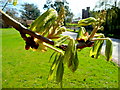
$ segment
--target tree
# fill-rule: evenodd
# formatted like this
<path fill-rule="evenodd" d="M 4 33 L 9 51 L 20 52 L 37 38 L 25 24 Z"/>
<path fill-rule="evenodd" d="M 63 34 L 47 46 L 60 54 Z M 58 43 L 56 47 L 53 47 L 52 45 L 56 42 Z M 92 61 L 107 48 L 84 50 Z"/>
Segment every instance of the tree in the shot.
<path fill-rule="evenodd" d="M 94 58 L 98 58 L 99 55 L 103 44 L 103 41 L 106 40 L 106 45 L 105 54 L 107 58 L 107 61 L 111 60 L 112 56 L 112 43 L 110 39 L 109 38 L 105 38 L 103 34 L 99 34 L 95 33 L 101 28 L 101 26 L 105 19 L 105 15 L 106 13 L 107 12 L 103 11 L 99 14 L 99 18 L 96 19 L 92 17 L 81 20 L 78 22 L 78 26 L 81 27 L 79 31 L 78 35 L 76 39 L 71 38 L 73 37 L 65 36 L 64 36 L 59 35 L 63 32 L 65 32 L 66 28 L 62 25 L 64 17 L 64 11 L 65 11 L 63 7 L 62 6 L 58 14 L 55 9 L 49 9 L 35 20 L 34 23 L 31 24 L 30 28 L 28 28 L 24 26 L 20 23 L 15 20 L 1 10 L 0 11 L 3 16 L 3 18 L 2 19 L 8 24 L 12 26 L 17 30 L 18 30 L 21 36 L 25 41 L 26 45 L 25 44 L 25 49 L 28 50 L 29 48 L 34 49 L 36 49 L 42 51 L 47 51 L 46 48 L 49 48 L 55 51 L 57 53 L 53 53 L 51 57 L 54 55 L 55 55 L 55 57 L 51 66 L 50 71 L 48 78 L 50 81 L 53 77 L 53 75 L 56 70 L 56 80 L 61 86 L 62 88 L 62 80 L 64 72 L 64 67 L 66 63 L 68 67 L 72 72 L 75 72 L 77 70 L 79 62 L 77 52 L 78 49 L 81 49 L 80 50 L 86 47 L 92 47 L 90 52 L 90 56 Z M 88 34 L 83 26 L 89 26 L 87 25 L 91 25 L 93 26 L 93 30 L 90 35 Z M 64 44 L 67 43 L 68 41 L 68 44 Z M 29 35 L 31 36 L 26 36 Z M 93 38 L 96 37 L 98 38 Z"/>
<path fill-rule="evenodd" d="M 119 34 L 120 23 L 119 18 L 120 20 L 120 15 L 119 17 L 120 12 L 120 8 L 118 7 L 120 2 L 117 3 L 117 0 L 114 1 L 112 5 L 112 2 L 109 2 L 112 0 L 99 0 L 99 4 L 95 6 L 97 7 L 94 8 L 98 8 L 103 7 L 103 9 L 105 9 L 107 13 L 106 16 L 106 23 L 104 24 L 104 28 L 107 30 L 103 32 L 107 35 L 110 34 L 115 34 L 119 35 L 120 33 Z M 94 16 L 97 16 L 97 14 L 94 14 Z"/>
<path fill-rule="evenodd" d="M 20 10 L 21 14 L 21 18 L 25 20 L 35 20 L 39 15 L 40 17 L 40 12 L 38 8 L 38 7 L 33 4 L 26 3 L 21 6 L 23 6 L 23 10 Z"/>
<path fill-rule="evenodd" d="M 69 6 L 67 5 L 69 4 L 66 0 L 60 1 L 62 0 L 57 0 L 53 3 L 51 0 L 47 0 L 46 3 L 43 8 L 45 9 L 54 8 L 58 13 L 59 11 L 61 6 L 64 6 L 66 14 L 64 15 L 66 15 L 65 22 L 71 22 L 74 15 L 73 14 L 70 10 Z"/>
<path fill-rule="evenodd" d="M 10 0 L 5 0 L 7 1 L 1 0 L 0 3 L 1 3 L 0 6 L 2 7 L 2 11 L 3 10 L 10 16 L 18 21 L 19 21 L 18 12 L 16 8 L 14 6 L 13 8 L 11 3 L 14 3 L 14 0 L 13 2 L 11 1 L 10 3 Z M 10 27 L 8 24 L 7 26 L 3 20 L 0 20 L 1 22 L 1 26 L 3 27 L 7 27 L 5 28 Z"/>

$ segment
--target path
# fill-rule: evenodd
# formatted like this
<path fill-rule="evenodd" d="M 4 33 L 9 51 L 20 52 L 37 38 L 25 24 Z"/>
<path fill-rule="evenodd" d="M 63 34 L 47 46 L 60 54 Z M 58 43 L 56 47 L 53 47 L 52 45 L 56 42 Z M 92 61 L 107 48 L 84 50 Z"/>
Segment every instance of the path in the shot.
<path fill-rule="evenodd" d="M 113 55 L 113 61 L 116 62 L 120 67 L 120 54 L 119 56 L 120 50 L 120 39 L 116 39 L 112 38 L 111 39 L 113 42 L 113 52 L 112 57 Z M 65 32 L 61 35 L 67 35 L 73 37 L 75 39 L 76 39 L 77 33 L 75 33 L 67 31 L 68 32 Z M 101 51 L 104 55 L 105 47 L 105 42 L 102 48 L 102 51 Z"/>

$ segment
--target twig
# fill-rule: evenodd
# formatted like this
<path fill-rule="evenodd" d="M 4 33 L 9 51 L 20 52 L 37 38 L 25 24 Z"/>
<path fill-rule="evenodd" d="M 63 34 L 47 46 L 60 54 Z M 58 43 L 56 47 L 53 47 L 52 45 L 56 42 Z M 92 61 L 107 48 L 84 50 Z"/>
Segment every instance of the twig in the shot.
<path fill-rule="evenodd" d="M 96 26 L 91 33 L 89 39 L 90 41 L 94 36 L 96 32 L 97 32 L 99 27 L 100 27 L 101 23 L 100 25 Z"/>
<path fill-rule="evenodd" d="M 3 7 L 2 10 L 4 10 L 4 9 L 8 3 L 8 0 L 7 1 Z"/>
<path fill-rule="evenodd" d="M 20 32 L 21 36 L 27 42 L 28 41 L 28 37 L 26 36 L 26 34 L 29 34 L 31 37 L 34 37 L 46 43 L 50 44 L 50 45 L 54 45 L 54 41 L 53 41 L 45 37 L 44 37 L 32 31 L 30 29 L 27 28 L 26 27 L 2 11 L 1 9 L 0 12 L 2 14 L 2 19 L 5 21 L 6 24 L 13 26 L 16 30 Z M 78 50 L 80 46 L 81 48 L 82 44 L 78 43 L 76 46 Z M 61 49 L 64 51 L 64 48 L 60 48 Z M 68 47 L 66 46 L 66 47 Z M 59 47 L 58 47 L 59 48 Z"/>
<path fill-rule="evenodd" d="M 49 45 L 45 43 L 43 43 L 45 46 L 57 52 L 62 54 L 63 55 L 64 55 L 63 51 L 57 49 L 52 47 L 52 46 Z"/>
<path fill-rule="evenodd" d="M 54 45 L 54 41 L 51 40 L 40 35 L 39 35 L 32 31 L 28 29 L 20 23 L 14 19 L 10 17 L 10 16 L 6 14 L 1 10 L 0 9 L 0 13 L 2 13 L 2 18 L 5 22 L 7 24 L 12 26 L 21 33 L 25 34 L 29 34 L 29 35 L 38 39 L 42 40 L 42 41 L 52 45 Z M 23 39 L 26 40 L 24 36 L 23 35 Z"/>

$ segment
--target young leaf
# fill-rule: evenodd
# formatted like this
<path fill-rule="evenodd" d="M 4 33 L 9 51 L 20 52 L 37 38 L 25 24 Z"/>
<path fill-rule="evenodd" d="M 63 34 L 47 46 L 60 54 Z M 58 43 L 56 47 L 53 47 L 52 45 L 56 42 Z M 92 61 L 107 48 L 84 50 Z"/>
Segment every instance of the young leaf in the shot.
<path fill-rule="evenodd" d="M 55 46 L 59 46 L 60 44 L 66 41 L 69 37 L 70 36 L 63 36 L 61 37 L 55 41 Z"/>
<path fill-rule="evenodd" d="M 52 27 L 53 23 L 54 24 L 56 17 L 52 17 L 54 18 L 49 19 L 45 24 L 43 27 L 44 31 L 40 33 L 43 33 L 40 35 L 45 36 L 47 34 Z"/>
<path fill-rule="evenodd" d="M 90 52 L 90 56 L 97 59 L 99 57 L 102 47 L 102 46 L 104 42 L 104 40 L 98 40 L 94 42 L 94 46 L 91 48 Z M 99 36 L 99 38 L 100 38 L 100 37 Z"/>
<path fill-rule="evenodd" d="M 44 28 L 46 23 L 51 19 L 55 19 L 58 17 L 57 11 L 54 9 L 51 8 L 49 9 L 44 13 L 40 16 L 31 24 L 30 29 L 30 30 L 40 33 L 38 32 L 43 32 L 45 28 Z M 53 21 L 54 21 L 55 20 L 53 20 Z M 51 23 L 51 22 L 50 21 L 50 23 Z M 48 23 L 48 25 L 49 25 L 49 24 Z"/>
<path fill-rule="evenodd" d="M 85 34 L 87 33 L 85 28 L 83 27 L 82 26 L 79 30 L 78 34 L 77 35 L 77 40 L 85 39 L 83 40 L 86 41 L 88 40 L 88 36 Z"/>
<path fill-rule="evenodd" d="M 49 62 L 50 62 L 52 58 L 56 52 L 55 53 L 54 51 L 50 57 Z"/>
<path fill-rule="evenodd" d="M 79 31 L 77 35 L 77 38 L 79 38 L 83 36 L 84 36 L 84 35 L 86 31 L 87 30 L 83 27 L 80 27 Z"/>
<path fill-rule="evenodd" d="M 75 40 L 73 39 L 71 39 L 71 48 L 70 59 L 69 57 L 67 64 L 68 62 L 68 67 L 71 68 L 69 67 L 74 67 L 74 65 L 73 61 L 75 57 L 75 53 L 76 49 Z"/>
<path fill-rule="evenodd" d="M 51 66 L 51 68 L 48 76 L 48 80 L 52 80 L 53 78 L 53 73 L 55 69 L 58 64 L 58 57 L 59 57 L 57 53 L 55 57 L 55 58 Z"/>
<path fill-rule="evenodd" d="M 89 18 L 83 19 L 78 22 L 78 25 L 81 26 L 86 26 L 91 25 L 98 20 L 94 19 L 96 18 L 90 17 Z"/>
<path fill-rule="evenodd" d="M 106 41 L 105 54 L 106 58 L 107 56 L 107 61 L 111 60 L 112 58 L 112 53 L 113 47 L 111 39 L 109 39 L 107 40 Z"/>
<path fill-rule="evenodd" d="M 59 57 L 59 63 L 57 69 L 56 76 L 56 80 L 57 82 L 61 82 L 63 77 L 64 69 L 63 60 L 63 56 Z"/>
<path fill-rule="evenodd" d="M 68 62 L 71 56 L 72 50 L 72 48 L 74 44 L 73 43 L 75 42 L 74 39 L 70 39 L 70 40 L 67 47 L 66 51 L 65 51 L 63 60 L 65 63 Z"/>
<path fill-rule="evenodd" d="M 56 30 L 55 35 L 59 35 L 66 31 L 66 29 L 63 25 L 62 27 L 60 27 Z"/>
<path fill-rule="evenodd" d="M 68 66 L 71 70 L 73 72 L 77 70 L 79 62 L 77 54 L 77 50 L 75 49 L 73 53 L 71 54 L 71 58 L 69 59 Z"/>

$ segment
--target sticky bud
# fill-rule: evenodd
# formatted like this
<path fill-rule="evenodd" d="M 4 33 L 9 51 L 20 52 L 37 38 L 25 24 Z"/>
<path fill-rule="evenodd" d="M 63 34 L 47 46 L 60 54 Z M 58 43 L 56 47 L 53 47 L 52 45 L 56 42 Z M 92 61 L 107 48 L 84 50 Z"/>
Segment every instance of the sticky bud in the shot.
<path fill-rule="evenodd" d="M 30 49 L 30 45 L 26 44 L 25 47 L 26 50 Z"/>

